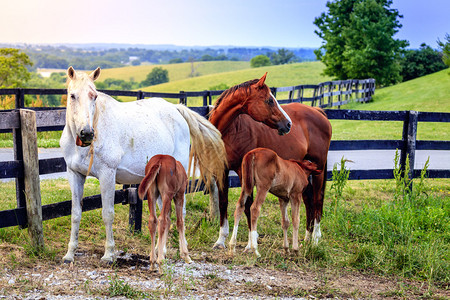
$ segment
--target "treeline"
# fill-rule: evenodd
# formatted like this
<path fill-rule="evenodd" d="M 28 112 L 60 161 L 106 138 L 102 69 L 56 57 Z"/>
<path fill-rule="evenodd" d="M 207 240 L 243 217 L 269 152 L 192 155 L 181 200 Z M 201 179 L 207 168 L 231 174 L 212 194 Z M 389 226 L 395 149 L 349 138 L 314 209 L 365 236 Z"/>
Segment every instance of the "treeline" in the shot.
<path fill-rule="evenodd" d="M 142 63 L 163 64 L 188 62 L 193 61 L 211 61 L 215 60 L 250 61 L 253 57 L 261 54 L 270 56 L 272 53 L 276 53 L 278 49 L 268 48 L 226 48 L 216 49 L 210 48 L 167 50 L 157 50 L 141 48 L 110 48 L 106 49 L 90 48 L 80 48 L 61 46 L 23 45 L 19 46 L 5 45 L 5 47 L 19 48 L 28 55 L 33 63 L 33 69 L 40 68 L 45 68 L 66 69 L 69 65 L 77 69 L 94 69 L 99 66 L 102 68 L 112 68 L 130 65 L 139 65 Z M 298 62 L 315 60 L 314 49 L 309 49 L 300 48 L 296 49 L 288 49 L 296 56 L 290 62 Z"/>

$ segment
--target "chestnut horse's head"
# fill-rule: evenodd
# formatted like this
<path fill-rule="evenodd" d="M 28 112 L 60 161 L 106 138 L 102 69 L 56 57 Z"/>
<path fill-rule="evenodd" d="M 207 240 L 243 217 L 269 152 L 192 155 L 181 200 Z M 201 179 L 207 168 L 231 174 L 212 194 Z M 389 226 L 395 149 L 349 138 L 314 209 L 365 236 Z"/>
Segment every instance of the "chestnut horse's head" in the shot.
<path fill-rule="evenodd" d="M 249 82 L 248 92 L 243 104 L 243 112 L 249 115 L 256 121 L 261 122 L 272 128 L 277 129 L 279 135 L 283 135 L 289 133 L 292 123 L 291 119 L 281 107 L 269 88 L 265 83 L 267 72 L 258 80 L 256 79 Z"/>
<path fill-rule="evenodd" d="M 76 144 L 83 147 L 88 146 L 91 144 L 94 138 L 94 118 L 96 106 L 96 101 L 98 94 L 95 87 L 94 82 L 100 75 L 100 68 L 98 68 L 89 75 L 83 73 L 75 72 L 74 67 L 69 67 L 67 71 L 68 78 L 67 83 L 67 102 L 66 123 L 70 126 L 72 133 L 76 135 Z"/>

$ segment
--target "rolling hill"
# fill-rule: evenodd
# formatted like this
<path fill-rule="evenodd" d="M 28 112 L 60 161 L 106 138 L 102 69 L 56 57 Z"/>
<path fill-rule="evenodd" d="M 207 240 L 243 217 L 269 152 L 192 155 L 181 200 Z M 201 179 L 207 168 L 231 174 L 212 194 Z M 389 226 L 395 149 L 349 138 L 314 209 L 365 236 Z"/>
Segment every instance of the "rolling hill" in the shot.
<path fill-rule="evenodd" d="M 131 79 L 138 82 L 142 81 L 146 78 L 147 74 L 151 72 L 153 68 L 158 67 L 168 70 L 170 82 L 186 79 L 191 77 L 192 67 L 191 63 L 180 63 L 178 64 L 156 65 L 147 65 L 124 67 L 120 68 L 104 69 L 103 68 L 101 76 L 99 79 L 100 82 L 108 78 L 120 79 L 128 81 Z M 250 63 L 243 61 L 208 61 L 204 62 L 194 62 L 193 67 L 195 76 L 202 76 L 216 73 L 234 71 L 250 68 Z"/>
<path fill-rule="evenodd" d="M 448 68 L 444 70 L 392 86 L 376 90 L 372 102 L 365 104 L 352 104 L 347 108 L 366 110 L 414 110 L 421 111 L 450 112 L 450 76 Z"/>
<path fill-rule="evenodd" d="M 271 87 L 276 87 L 289 86 L 303 84 L 314 84 L 329 80 L 329 77 L 321 75 L 324 65 L 320 62 L 305 62 L 256 68 L 250 68 L 234 71 L 212 73 L 208 75 L 190 78 L 166 83 L 148 87 L 142 89 L 143 91 L 154 92 L 177 92 L 182 91 L 198 91 L 207 90 L 214 86 L 224 84 L 229 87 L 252 79 L 259 78 L 266 72 L 268 72 L 266 83 Z"/>
<path fill-rule="evenodd" d="M 341 108 L 345 109 L 368 110 L 413 110 L 425 112 L 450 112 L 450 76 L 447 69 L 435 73 L 408 81 L 392 86 L 376 90 L 372 102 L 368 103 L 352 103 Z M 333 139 L 401 139 L 403 122 L 367 121 L 350 121 L 332 120 L 333 132 Z M 420 140 L 450 140 L 450 123 L 420 122 L 418 126 L 417 138 Z"/>

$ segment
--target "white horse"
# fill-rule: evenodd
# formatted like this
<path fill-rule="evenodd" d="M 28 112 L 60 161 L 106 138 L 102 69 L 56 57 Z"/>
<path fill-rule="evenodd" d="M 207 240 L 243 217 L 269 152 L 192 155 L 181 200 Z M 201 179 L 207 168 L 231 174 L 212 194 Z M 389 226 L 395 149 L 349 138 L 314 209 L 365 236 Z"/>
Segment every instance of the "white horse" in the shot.
<path fill-rule="evenodd" d="M 94 82 L 100 75 L 99 67 L 89 75 L 77 71 L 69 66 L 68 73 L 66 124 L 61 137 L 60 143 L 67 166 L 68 177 L 72 193 L 71 235 L 67 253 L 63 258 L 63 262 L 74 262 L 74 253 L 78 244 L 78 236 L 81 217 L 81 202 L 86 176 L 91 175 L 99 179 L 102 203 L 102 215 L 106 230 L 105 252 L 102 261 L 113 262 L 115 258 L 114 251 L 115 247 L 112 226 L 114 215 L 114 205 L 115 183 L 124 184 L 139 184 L 144 177 L 146 164 L 151 157 L 157 154 L 169 154 L 182 163 L 183 167 L 187 170 L 189 165 L 190 137 L 192 142 L 192 159 L 197 163 L 203 178 L 222 177 L 226 163 L 226 155 L 220 132 L 203 117 L 181 104 L 172 104 L 160 98 L 153 98 L 125 103 L 120 103 L 109 96 L 96 90 Z"/>

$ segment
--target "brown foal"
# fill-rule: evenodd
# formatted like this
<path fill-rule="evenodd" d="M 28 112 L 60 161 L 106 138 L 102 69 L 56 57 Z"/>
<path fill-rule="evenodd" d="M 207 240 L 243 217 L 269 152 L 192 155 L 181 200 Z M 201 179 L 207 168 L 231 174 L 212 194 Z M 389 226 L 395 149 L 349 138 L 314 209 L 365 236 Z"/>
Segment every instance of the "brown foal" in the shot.
<path fill-rule="evenodd" d="M 181 163 L 175 160 L 172 156 L 166 155 L 154 155 L 147 164 L 145 170 L 145 176 L 140 185 L 138 191 L 138 196 L 142 199 L 147 195 L 149 210 L 150 214 L 148 227 L 151 235 L 151 253 L 150 257 L 151 267 L 153 271 L 156 263 L 159 265 L 161 273 L 161 262 L 164 260 L 166 252 L 166 245 L 170 224 L 171 204 L 171 200 L 174 199 L 177 221 L 177 227 L 179 234 L 179 239 L 180 255 L 187 264 L 191 262 L 188 252 L 185 234 L 185 230 L 183 214 L 183 207 L 185 191 L 188 183 L 186 172 Z M 157 219 L 155 203 L 160 195 L 162 199 L 162 207 L 159 219 Z M 158 233 L 159 237 L 158 242 L 158 256 L 156 261 L 155 244 L 156 229 L 159 222 Z"/>
<path fill-rule="evenodd" d="M 317 165 L 307 160 L 300 161 L 292 160 L 285 160 L 281 158 L 272 150 L 265 148 L 257 148 L 247 153 L 244 157 L 241 168 L 242 176 L 242 189 L 240 197 L 236 205 L 234 229 L 229 245 L 230 251 L 234 252 L 235 250 L 239 221 L 245 208 L 245 203 L 247 199 L 252 193 L 255 186 L 257 190 L 256 198 L 250 209 L 251 221 L 249 235 L 249 240 L 244 252 L 249 252 L 254 251 L 257 256 L 261 256 L 257 248 L 257 221 L 260 214 L 261 207 L 266 197 L 268 192 L 273 194 L 278 197 L 282 216 L 282 226 L 284 234 L 283 248 L 288 252 L 289 244 L 287 236 L 287 230 L 289 226 L 289 220 L 287 216 L 287 205 L 291 201 L 291 209 L 293 229 L 293 250 L 298 252 L 299 208 L 303 193 L 308 183 L 308 176 L 313 172 L 317 173 Z"/>

